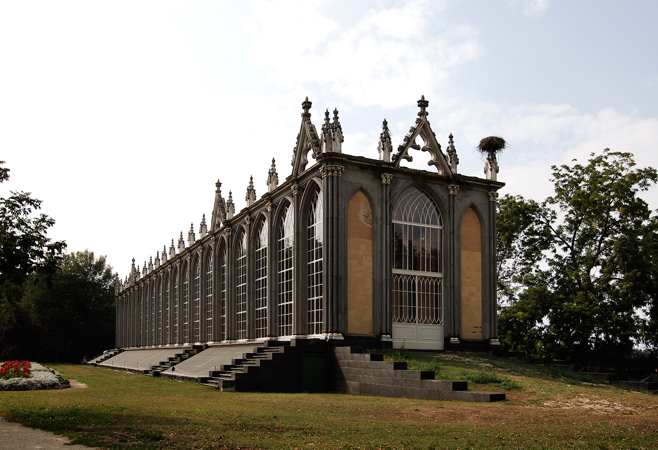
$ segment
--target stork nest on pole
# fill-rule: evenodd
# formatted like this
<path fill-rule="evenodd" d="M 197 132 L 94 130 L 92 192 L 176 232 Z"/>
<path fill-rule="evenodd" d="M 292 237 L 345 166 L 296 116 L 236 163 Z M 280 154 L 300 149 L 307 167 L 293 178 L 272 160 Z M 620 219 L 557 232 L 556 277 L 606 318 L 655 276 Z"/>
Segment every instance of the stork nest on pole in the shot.
<path fill-rule="evenodd" d="M 491 136 L 482 139 L 477 147 L 480 152 L 484 154 L 499 153 L 506 148 L 506 142 L 503 138 L 495 136 Z"/>

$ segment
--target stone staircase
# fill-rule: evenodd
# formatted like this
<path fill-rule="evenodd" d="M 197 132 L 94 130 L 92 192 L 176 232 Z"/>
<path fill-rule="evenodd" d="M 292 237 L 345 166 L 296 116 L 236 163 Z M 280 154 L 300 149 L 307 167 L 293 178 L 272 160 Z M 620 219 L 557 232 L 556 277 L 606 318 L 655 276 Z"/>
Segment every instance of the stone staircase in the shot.
<path fill-rule="evenodd" d="M 96 365 L 122 352 L 124 350 L 122 349 L 114 348 L 116 349 L 112 349 L 108 350 L 106 354 L 101 354 L 93 358 L 88 361 L 87 360 L 85 364 Z"/>
<path fill-rule="evenodd" d="M 213 387 L 221 391 L 234 392 L 260 391 L 265 392 L 293 392 L 298 391 L 298 384 L 299 372 L 297 363 L 300 356 L 298 351 L 289 342 L 273 341 L 265 341 L 263 345 L 256 348 L 256 352 L 243 354 L 241 359 L 231 359 L 231 364 L 219 366 L 219 370 L 209 371 L 209 376 L 197 378 L 200 384 Z"/>
<path fill-rule="evenodd" d="M 407 362 L 388 362 L 383 360 L 383 354 L 365 354 L 361 347 L 336 347 L 334 351 L 334 360 L 336 388 L 348 390 L 354 394 L 439 400 L 451 400 L 481 402 L 489 402 L 505 400 L 506 394 L 475 391 L 468 391 L 467 381 L 441 380 L 436 380 L 434 371 L 407 370 Z"/>
<path fill-rule="evenodd" d="M 193 348 L 185 349 L 183 352 L 175 354 L 173 357 L 169 357 L 167 361 L 162 361 L 157 365 L 152 365 L 150 370 L 144 372 L 147 376 L 159 377 L 162 372 L 172 367 L 181 362 L 186 360 L 204 350 L 208 346 L 205 344 L 196 344 L 191 347 Z"/>

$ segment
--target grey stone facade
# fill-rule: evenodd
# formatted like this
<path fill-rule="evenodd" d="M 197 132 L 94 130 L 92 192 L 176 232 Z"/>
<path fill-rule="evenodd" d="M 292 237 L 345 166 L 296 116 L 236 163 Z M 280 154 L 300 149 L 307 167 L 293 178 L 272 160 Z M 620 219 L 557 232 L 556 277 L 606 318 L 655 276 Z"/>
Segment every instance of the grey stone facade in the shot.
<path fill-rule="evenodd" d="M 133 264 L 130 275 L 117 283 L 117 348 L 148 348 L 198 343 L 223 344 L 308 338 L 432 349 L 468 342 L 484 344 L 496 343 L 496 292 L 495 201 L 503 183 L 496 181 L 497 164 L 488 170 L 486 179 L 458 174 L 459 160 L 451 134 L 444 155 L 427 119 L 428 102 L 423 98 L 417 102 L 421 111 L 401 146 L 394 153 L 386 121 L 380 138 L 378 160 L 342 153 L 343 133 L 336 110 L 331 120 L 327 111 L 319 134 L 311 120 L 311 102 L 304 100 L 301 126 L 292 160 L 292 172 L 280 185 L 274 159 L 267 178 L 268 192 L 257 199 L 251 180 L 245 198 L 247 207 L 236 213 L 231 193 L 225 200 L 218 180 L 212 216 L 207 224 L 205 216 L 196 235 L 193 226 L 186 237 L 159 252 L 141 271 Z M 428 157 L 432 172 L 402 167 L 400 163 L 412 157 Z"/>

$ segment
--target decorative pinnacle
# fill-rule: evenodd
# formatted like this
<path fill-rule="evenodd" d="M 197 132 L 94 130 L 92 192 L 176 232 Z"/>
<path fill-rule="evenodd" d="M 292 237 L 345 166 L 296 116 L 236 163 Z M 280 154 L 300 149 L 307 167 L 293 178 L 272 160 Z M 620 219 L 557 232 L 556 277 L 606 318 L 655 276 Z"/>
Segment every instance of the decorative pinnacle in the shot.
<path fill-rule="evenodd" d="M 218 179 L 215 185 L 216 185 L 216 192 L 220 194 L 221 196 L 221 188 L 222 184 L 219 179 Z"/>
<path fill-rule="evenodd" d="M 425 99 L 424 95 L 422 95 L 420 100 L 417 101 L 419 109 L 420 107 L 420 112 L 418 113 L 419 117 L 424 117 L 428 115 L 426 109 L 430 103 Z"/>
<path fill-rule="evenodd" d="M 302 107 L 304 111 L 302 115 L 302 117 L 310 117 L 310 113 L 309 111 L 311 108 L 312 104 L 313 103 L 309 101 L 308 96 L 307 96 L 305 100 L 302 104 Z"/>
<path fill-rule="evenodd" d="M 330 122 L 329 113 L 328 109 L 326 109 L 325 114 L 325 124 L 327 127 L 330 126 Z"/>

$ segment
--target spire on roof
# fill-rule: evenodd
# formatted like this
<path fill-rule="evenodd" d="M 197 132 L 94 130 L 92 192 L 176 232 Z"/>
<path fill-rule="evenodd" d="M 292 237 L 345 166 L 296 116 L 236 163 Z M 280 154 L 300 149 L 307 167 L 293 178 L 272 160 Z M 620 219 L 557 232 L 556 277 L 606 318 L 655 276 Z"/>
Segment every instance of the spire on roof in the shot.
<path fill-rule="evenodd" d="M 232 191 L 229 191 L 229 195 L 228 200 L 226 204 L 227 208 L 227 219 L 232 219 L 234 215 L 235 211 L 235 206 L 232 197 Z"/>
<path fill-rule="evenodd" d="M 185 249 L 185 243 L 183 237 L 183 233 L 181 230 L 180 236 L 178 242 L 178 253 L 182 253 Z"/>
<path fill-rule="evenodd" d="M 199 232 L 200 236 L 200 239 L 204 238 L 207 234 L 207 227 L 205 218 L 205 214 L 204 212 L 200 226 Z"/>
<path fill-rule="evenodd" d="M 247 203 L 247 207 L 251 206 L 256 200 L 256 192 L 253 183 L 253 176 L 250 176 L 250 180 L 246 193 L 245 199 Z"/>
<path fill-rule="evenodd" d="M 457 167 L 459 163 L 459 160 L 456 149 L 454 145 L 453 137 L 452 132 L 449 136 L 449 141 L 448 146 L 446 151 L 447 157 L 447 162 L 453 174 L 457 174 Z"/>
<path fill-rule="evenodd" d="M 156 257 L 154 263 L 154 268 L 156 268 L 157 269 L 160 265 L 160 258 L 159 251 L 156 252 Z"/>
<path fill-rule="evenodd" d="M 275 160 L 273 157 L 272 161 L 272 165 L 268 173 L 267 186 L 268 184 L 268 192 L 273 192 L 271 191 L 275 190 L 278 185 L 278 175 L 276 171 Z"/>
<path fill-rule="evenodd" d="M 174 240 L 172 237 L 171 245 L 169 251 L 170 257 L 172 257 L 173 258 L 176 254 L 176 249 L 174 244 Z"/>
<path fill-rule="evenodd" d="M 188 233 L 188 247 L 193 245 L 196 240 L 195 234 L 194 232 L 193 223 L 191 223 L 191 225 L 190 229 Z"/>
<path fill-rule="evenodd" d="M 163 246 L 162 258 L 162 262 L 163 264 L 167 262 L 167 254 L 166 245 Z"/>
<path fill-rule="evenodd" d="M 379 158 L 382 161 L 386 162 L 390 162 L 391 158 L 392 146 L 390 133 L 388 128 L 388 124 L 386 119 L 384 118 L 378 146 Z"/>

